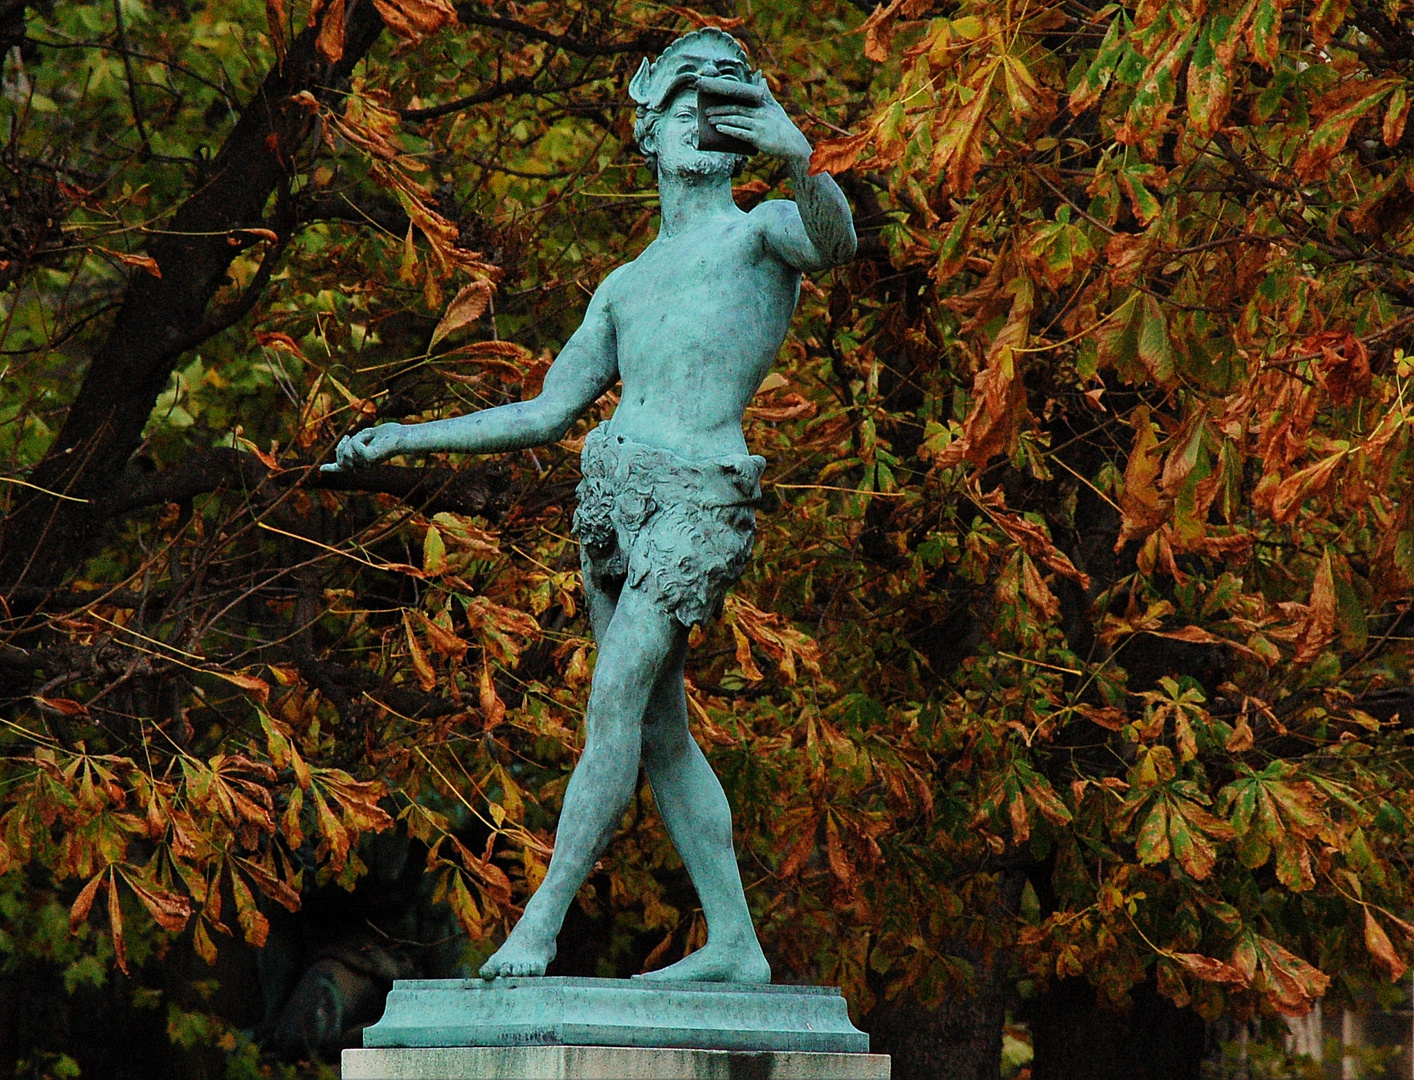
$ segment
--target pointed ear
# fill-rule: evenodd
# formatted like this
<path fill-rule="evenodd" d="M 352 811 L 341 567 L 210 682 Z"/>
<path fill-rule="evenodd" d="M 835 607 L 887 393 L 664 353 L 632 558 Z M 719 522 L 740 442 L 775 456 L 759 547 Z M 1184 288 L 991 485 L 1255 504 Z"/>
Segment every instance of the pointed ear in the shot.
<path fill-rule="evenodd" d="M 631 98 L 640 105 L 647 104 L 650 98 L 650 87 L 652 66 L 645 56 L 637 72 L 629 84 L 628 91 Z"/>

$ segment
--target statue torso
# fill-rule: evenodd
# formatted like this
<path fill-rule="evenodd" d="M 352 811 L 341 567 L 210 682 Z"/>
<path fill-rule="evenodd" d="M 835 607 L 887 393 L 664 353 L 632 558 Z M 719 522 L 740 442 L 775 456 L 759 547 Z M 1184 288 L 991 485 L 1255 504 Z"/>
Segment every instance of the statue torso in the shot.
<path fill-rule="evenodd" d="M 746 452 L 740 424 L 746 407 L 769 370 L 787 331 L 799 292 L 799 273 L 770 253 L 752 216 L 737 211 L 702 222 L 673 236 L 657 238 L 639 257 L 614 276 L 607 304 L 615 332 L 622 397 L 611 423 L 616 433 L 696 459 Z"/>

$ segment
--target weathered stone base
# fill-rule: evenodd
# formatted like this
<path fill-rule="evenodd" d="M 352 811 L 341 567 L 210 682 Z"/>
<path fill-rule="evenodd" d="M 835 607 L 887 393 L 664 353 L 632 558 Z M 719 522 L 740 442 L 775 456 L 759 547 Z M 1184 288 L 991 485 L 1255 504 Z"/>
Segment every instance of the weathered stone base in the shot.
<path fill-rule="evenodd" d="M 382 1019 L 363 1032 L 363 1048 L 411 1048 L 564 1046 L 670 1048 L 758 1053 L 765 1051 L 825 1054 L 865 1053 L 869 1050 L 868 1036 L 850 1023 L 846 1001 L 837 988 L 719 983 L 657 984 L 640 980 L 562 977 L 451 980 L 398 980 L 389 994 Z"/>
<path fill-rule="evenodd" d="M 889 1080 L 890 1057 L 865 1053 L 739 1052 L 714 1050 L 584 1046 L 523 1046 L 511 1047 L 380 1048 L 344 1050 L 342 1062 L 342 1080 L 596 1080 Z"/>

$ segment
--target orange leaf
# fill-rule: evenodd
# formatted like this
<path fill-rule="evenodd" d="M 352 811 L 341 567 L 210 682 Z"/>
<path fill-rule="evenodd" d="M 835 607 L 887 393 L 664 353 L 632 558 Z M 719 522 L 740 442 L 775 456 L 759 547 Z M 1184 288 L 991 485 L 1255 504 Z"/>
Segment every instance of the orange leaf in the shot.
<path fill-rule="evenodd" d="M 329 0 L 316 40 L 316 49 L 329 63 L 335 63 L 343 57 L 345 38 L 345 0 Z"/>
<path fill-rule="evenodd" d="M 263 946 L 268 936 L 269 928 L 269 921 L 258 909 L 254 895 L 238 873 L 232 868 L 230 878 L 237 911 L 237 920 L 243 931 L 247 942 L 258 948 Z"/>
<path fill-rule="evenodd" d="M 833 875 L 841 885 L 852 892 L 856 884 L 856 871 L 844 850 L 834 816 L 830 814 L 826 818 L 827 859 Z"/>
<path fill-rule="evenodd" d="M 1303 622 L 1297 639 L 1295 662 L 1299 664 L 1309 663 L 1315 659 L 1330 641 L 1334 634 L 1336 602 L 1332 565 L 1328 551 L 1323 556 L 1313 580 L 1312 590 L 1306 618 Z"/>
<path fill-rule="evenodd" d="M 1243 971 L 1228 963 L 1196 953 L 1175 953 L 1172 958 L 1178 962 L 1188 973 L 1203 981 L 1247 987 L 1250 981 Z"/>
<path fill-rule="evenodd" d="M 104 882 L 106 871 L 101 871 L 90 880 L 79 893 L 71 909 L 69 921 L 71 932 L 77 932 L 79 926 L 88 919 L 97 891 Z"/>
<path fill-rule="evenodd" d="M 689 7 L 677 6 L 671 6 L 669 10 L 692 23 L 695 27 L 728 30 L 744 25 L 744 18 L 702 14 Z"/>
<path fill-rule="evenodd" d="M 975 88 L 975 95 L 943 122 L 936 136 L 933 157 L 933 167 L 938 173 L 946 172 L 948 191 L 959 198 L 969 193 L 983 159 L 981 139 L 987 124 L 992 87 L 999 62 L 993 62 L 981 85 Z"/>
<path fill-rule="evenodd" d="M 1022 278 L 1015 283 L 1015 296 L 1007 320 L 992 343 L 987 364 L 974 378 L 972 391 L 973 405 L 963 424 L 963 435 L 944 448 L 935 459 L 940 467 L 950 467 L 964 460 L 980 466 L 996 455 L 1009 452 L 1019 433 L 1020 425 L 1026 414 L 1026 393 L 1015 348 L 1024 345 L 1034 304 L 1034 289 L 1029 280 Z"/>
<path fill-rule="evenodd" d="M 1322 492 L 1331 484 L 1336 468 L 1346 456 L 1347 452 L 1343 450 L 1332 454 L 1286 478 L 1278 486 L 1272 501 L 1272 520 L 1277 524 L 1285 524 L 1294 519 L 1305 500 Z"/>
<path fill-rule="evenodd" d="M 124 873 L 123 878 L 159 925 L 169 932 L 178 933 L 184 929 L 192 913 L 192 904 L 188 897 L 130 876 Z"/>
<path fill-rule="evenodd" d="M 374 5 L 391 31 L 400 38 L 414 44 L 426 36 L 444 27 L 457 24 L 456 11 L 444 0 L 374 0 Z"/>
<path fill-rule="evenodd" d="M 1059 601 L 1045 583 L 1032 560 L 1023 554 L 1021 558 L 1021 584 L 1023 592 L 1029 604 L 1046 618 L 1053 618 L 1059 611 Z"/>
<path fill-rule="evenodd" d="M 1120 731 L 1128 722 L 1128 716 L 1121 709 L 1111 706 L 1097 707 L 1082 704 L 1075 706 L 1075 712 L 1079 715 L 1104 728 L 1111 731 Z"/>
<path fill-rule="evenodd" d="M 824 173 L 838 174 L 849 170 L 854 166 L 873 134 L 872 129 L 859 134 L 839 139 L 822 141 L 816 145 L 812 152 L 809 168 L 809 175 Z"/>
<path fill-rule="evenodd" d="M 468 642 L 420 612 L 413 612 L 422 628 L 429 644 L 436 653 L 454 660 L 461 660 L 470 646 Z"/>
<path fill-rule="evenodd" d="M 750 640 L 739 626 L 733 621 L 732 630 L 735 641 L 735 656 L 745 678 L 754 682 L 763 680 L 764 676 L 752 657 Z"/>
<path fill-rule="evenodd" d="M 409 613 L 405 613 L 404 622 L 409 651 L 415 673 L 423 691 L 431 692 L 436 686 L 436 674 L 425 652 L 415 635 Z"/>
<path fill-rule="evenodd" d="M 492 676 L 489 658 L 483 662 L 479 683 L 479 702 L 483 718 L 483 726 L 488 729 L 494 727 L 503 722 L 506 712 L 506 706 L 497 693 Z"/>
<path fill-rule="evenodd" d="M 1145 538 L 1168 518 L 1169 504 L 1161 495 L 1157 483 L 1160 473 L 1158 445 L 1147 407 L 1141 405 L 1135 409 L 1132 422 L 1136 433 L 1132 451 L 1126 467 L 1124 489 L 1120 502 L 1123 517 L 1120 534 L 1114 549 L 1119 552 L 1130 540 Z"/>
<path fill-rule="evenodd" d="M 864 54 L 868 59 L 881 63 L 888 60 L 893 31 L 893 25 L 903 6 L 905 0 L 894 0 L 886 5 L 881 3 L 859 28 L 865 35 Z"/>
<path fill-rule="evenodd" d="M 1364 937 L 1367 948 L 1378 965 L 1385 971 L 1390 982 L 1398 982 L 1407 969 L 1407 965 L 1395 950 L 1386 932 L 1373 915 L 1370 909 L 1367 905 L 1364 910 Z"/>
<path fill-rule="evenodd" d="M 276 54 L 278 66 L 282 68 L 287 54 L 288 20 L 285 0 L 266 0 L 267 22 L 273 47 Z"/>
<path fill-rule="evenodd" d="M 34 700 L 40 704 L 42 708 L 70 717 L 85 717 L 89 715 L 88 708 L 81 703 L 71 699 L 63 698 L 58 699 L 35 696 Z"/>
<path fill-rule="evenodd" d="M 777 872 L 777 878 L 790 878 L 801 870 L 815 850 L 819 819 L 818 813 L 800 826 L 795 839 Z"/>
<path fill-rule="evenodd" d="M 650 952 L 645 958 L 641 967 L 641 971 L 646 972 L 656 969 L 666 954 L 673 941 L 673 934 L 671 930 Z"/>
<path fill-rule="evenodd" d="M 448 894 L 448 901 L 458 921 L 470 940 L 477 941 L 484 937 L 484 932 L 481 914 L 461 874 L 452 869 L 452 884 Z"/>
<path fill-rule="evenodd" d="M 276 331 L 270 332 L 256 332 L 255 336 L 257 343 L 264 347 L 287 352 L 303 360 L 303 355 L 298 345 L 290 335 Z"/>
<path fill-rule="evenodd" d="M 159 265 L 154 258 L 146 255 L 134 255 L 102 248 L 97 249 L 115 257 L 123 265 L 140 269 L 159 279 L 162 277 Z"/>
<path fill-rule="evenodd" d="M 462 288 L 446 309 L 432 336 L 429 349 L 451 333 L 479 319 L 486 310 L 492 295 L 492 283 L 483 280 L 472 283 Z"/>
<path fill-rule="evenodd" d="M 125 946 L 123 920 L 118 891 L 111 867 L 107 884 L 108 894 L 108 910 L 110 929 L 114 946 L 116 963 L 125 975 L 129 974 Z"/>
<path fill-rule="evenodd" d="M 1410 109 L 1410 100 L 1404 87 L 1400 86 L 1393 92 L 1382 126 L 1382 139 L 1386 146 L 1392 148 L 1399 143 L 1403 135 Z"/>
<path fill-rule="evenodd" d="M 270 689 L 269 684 L 261 678 L 237 673 L 229 673 L 218 671 L 212 673 L 250 693 L 262 704 L 268 703 Z"/>
<path fill-rule="evenodd" d="M 999 508 L 989 508 L 988 513 L 993 522 L 1025 551 L 1031 557 L 1040 561 L 1052 570 L 1074 581 L 1084 589 L 1090 589 L 1090 576 L 1078 570 L 1069 558 L 1055 546 L 1045 526 Z M 1000 493 L 998 489 L 986 496 L 980 496 L 979 500 L 989 500 Z"/>

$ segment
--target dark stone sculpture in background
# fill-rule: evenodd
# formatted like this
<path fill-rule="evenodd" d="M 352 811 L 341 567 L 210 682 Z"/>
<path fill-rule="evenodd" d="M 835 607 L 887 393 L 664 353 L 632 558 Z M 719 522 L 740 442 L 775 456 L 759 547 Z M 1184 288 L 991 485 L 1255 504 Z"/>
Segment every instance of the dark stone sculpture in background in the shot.
<path fill-rule="evenodd" d="M 582 324 L 559 354 L 537 398 L 451 419 L 412 425 L 384 424 L 340 441 L 332 471 L 356 468 L 399 454 L 439 451 L 490 453 L 554 443 L 601 394 L 621 381 L 622 397 L 615 414 L 586 438 L 575 530 L 581 540 L 585 590 L 599 652 L 588 706 L 586 747 L 567 790 L 549 871 L 504 946 L 482 967 L 483 976 L 544 974 L 569 905 L 616 828 L 634 792 L 641 759 L 665 823 L 701 899 L 708 930 L 707 945 L 678 963 L 643 978 L 668 981 L 770 982 L 770 970 L 752 926 L 735 857 L 730 810 L 721 786 L 689 732 L 682 671 L 689 629 L 719 612 L 726 589 L 742 574 L 749 556 L 765 460 L 748 452 L 741 429 L 744 411 L 771 367 L 795 309 L 801 275 L 852 259 L 856 243 L 849 206 L 830 175 L 809 175 L 810 144 L 775 100 L 736 39 L 711 29 L 688 34 L 639 69 L 629 88 L 637 107 L 636 138 L 659 182 L 661 231 L 640 257 L 610 273 L 592 298 Z M 731 182 L 742 158 L 699 147 L 703 126 L 787 163 L 796 200 L 767 200 L 746 214 L 733 201 Z"/>

